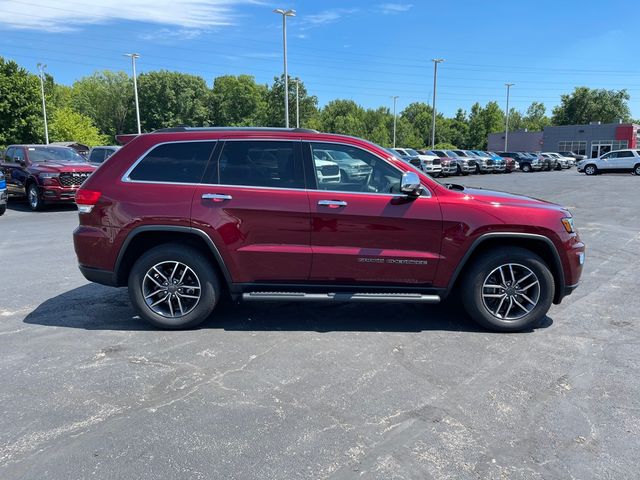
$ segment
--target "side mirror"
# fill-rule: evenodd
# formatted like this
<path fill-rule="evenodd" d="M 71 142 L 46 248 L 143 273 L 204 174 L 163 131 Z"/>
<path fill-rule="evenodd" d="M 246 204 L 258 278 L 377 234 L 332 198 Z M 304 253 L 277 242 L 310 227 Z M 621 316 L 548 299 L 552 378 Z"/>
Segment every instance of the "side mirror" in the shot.
<path fill-rule="evenodd" d="M 421 189 L 421 185 L 420 180 L 417 174 L 413 172 L 405 172 L 402 176 L 400 190 L 404 194 L 414 197 L 419 197 Z"/>

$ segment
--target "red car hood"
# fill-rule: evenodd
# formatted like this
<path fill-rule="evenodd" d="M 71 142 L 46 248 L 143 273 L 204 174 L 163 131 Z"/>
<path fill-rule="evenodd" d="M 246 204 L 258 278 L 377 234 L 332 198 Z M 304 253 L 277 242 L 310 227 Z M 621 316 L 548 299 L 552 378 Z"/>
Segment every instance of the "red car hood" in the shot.
<path fill-rule="evenodd" d="M 487 190 L 476 188 L 467 188 L 466 186 L 462 193 L 477 201 L 480 201 L 491 204 L 495 204 L 517 206 L 525 206 L 537 208 L 544 208 L 556 210 L 567 210 L 560 205 L 540 199 L 498 191 Z"/>
<path fill-rule="evenodd" d="M 96 170 L 96 167 L 83 162 L 62 162 L 46 161 L 48 162 L 39 163 L 32 165 L 32 169 L 34 167 L 43 172 L 92 172 Z"/>

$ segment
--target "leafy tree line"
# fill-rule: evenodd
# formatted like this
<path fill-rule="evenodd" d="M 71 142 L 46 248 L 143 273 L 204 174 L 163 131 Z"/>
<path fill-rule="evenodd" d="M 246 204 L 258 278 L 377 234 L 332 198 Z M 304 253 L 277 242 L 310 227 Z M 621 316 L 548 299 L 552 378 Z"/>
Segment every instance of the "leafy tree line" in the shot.
<path fill-rule="evenodd" d="M 284 77 L 276 77 L 271 85 L 257 83 L 251 75 L 226 75 L 215 78 L 211 88 L 203 77 L 172 71 L 160 70 L 139 74 L 138 87 L 142 130 L 147 131 L 184 124 L 194 126 L 284 126 Z M 113 143 L 115 134 L 136 132 L 133 81 L 127 73 L 106 70 L 77 80 L 70 86 L 57 84 L 49 74 L 44 79 L 51 141 L 76 141 L 90 145 Z M 385 146 L 390 146 L 393 138 L 393 115 L 388 107 L 366 108 L 349 99 L 335 99 L 319 109 L 317 97 L 309 94 L 302 80 L 291 78 L 289 82 L 289 114 L 291 126 L 296 124 L 296 82 L 299 89 L 301 127 L 362 137 Z M 541 130 L 544 126 L 583 123 L 598 120 L 607 123 L 619 120 L 630 121 L 629 96 L 625 90 L 600 90 L 578 87 L 570 94 L 561 96 L 560 103 L 548 117 L 544 104 L 534 101 L 524 113 L 511 108 L 509 120 L 511 130 Z M 7 61 L 0 57 L 0 146 L 12 143 L 39 143 L 45 138 L 41 107 L 39 78 L 13 61 Z M 504 131 L 505 113 L 494 100 L 483 106 L 475 102 L 468 113 L 459 108 L 453 117 L 436 114 L 436 145 L 486 149 L 487 134 Z M 420 148 L 431 144 L 432 110 L 428 103 L 416 102 L 410 104 L 398 114 L 396 121 L 396 145 Z"/>

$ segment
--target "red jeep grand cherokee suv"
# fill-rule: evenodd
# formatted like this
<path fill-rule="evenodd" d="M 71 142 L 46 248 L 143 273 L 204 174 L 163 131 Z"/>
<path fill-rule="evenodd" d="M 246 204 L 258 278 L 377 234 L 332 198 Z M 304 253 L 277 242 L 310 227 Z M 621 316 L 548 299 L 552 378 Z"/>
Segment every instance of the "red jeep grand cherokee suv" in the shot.
<path fill-rule="evenodd" d="M 459 293 L 469 314 L 479 323 L 493 330 L 514 331 L 530 328 L 578 285 L 584 259 L 584 245 L 575 231 L 569 210 L 532 198 L 438 183 L 378 146 L 360 139 L 299 129 L 197 128 L 180 127 L 124 138 L 130 141 L 86 181 L 77 195 L 80 224 L 73 236 L 81 271 L 88 280 L 112 286 L 128 286 L 133 305 L 142 318 L 161 328 L 186 328 L 208 319 L 222 294 L 228 293 L 234 299 L 437 303 L 452 293 Z M 359 181 L 342 175 L 338 183 L 330 174 L 331 164 L 314 162 L 316 149 L 367 164 L 371 172 Z"/>

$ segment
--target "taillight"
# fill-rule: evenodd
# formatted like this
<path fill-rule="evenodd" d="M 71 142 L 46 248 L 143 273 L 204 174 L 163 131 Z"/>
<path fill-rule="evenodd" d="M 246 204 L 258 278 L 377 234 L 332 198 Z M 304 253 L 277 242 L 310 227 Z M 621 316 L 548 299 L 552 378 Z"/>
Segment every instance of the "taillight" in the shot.
<path fill-rule="evenodd" d="M 79 213 L 90 213 L 97 202 L 101 196 L 101 192 L 97 191 L 84 189 L 80 188 L 76 193 L 75 199 L 76 205 L 77 203 Z"/>

